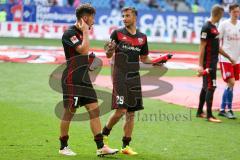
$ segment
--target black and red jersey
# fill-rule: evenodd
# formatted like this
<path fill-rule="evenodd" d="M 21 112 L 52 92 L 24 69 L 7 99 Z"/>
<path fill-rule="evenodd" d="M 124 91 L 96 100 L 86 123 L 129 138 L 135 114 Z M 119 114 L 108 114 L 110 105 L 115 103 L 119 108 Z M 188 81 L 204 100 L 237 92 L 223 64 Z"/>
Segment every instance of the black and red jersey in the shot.
<path fill-rule="evenodd" d="M 70 26 L 64 33 L 62 37 L 62 42 L 66 59 L 66 67 L 62 75 L 62 88 L 64 103 L 64 107 L 76 107 L 98 102 L 97 101 L 97 96 L 90 79 L 88 72 L 88 66 L 89 64 L 88 59 L 88 55 L 77 52 L 76 48 L 80 45 L 82 44 L 83 35 L 81 31 L 76 28 L 76 26 Z"/>
<path fill-rule="evenodd" d="M 71 26 L 64 32 L 64 33 L 62 37 L 62 42 L 66 59 L 66 68 L 64 72 L 63 71 L 63 75 L 62 79 L 64 83 L 73 84 L 80 84 L 84 82 L 84 78 L 88 76 L 84 76 L 88 73 L 88 63 L 89 65 L 88 59 L 88 55 L 86 54 L 83 55 L 83 54 L 77 52 L 76 49 L 78 46 L 82 44 L 83 34 L 75 25 Z M 88 83 L 90 83 L 89 81 L 88 79 Z"/>
<path fill-rule="evenodd" d="M 139 70 L 139 56 L 144 55 L 148 55 L 148 49 L 147 36 L 139 31 L 140 30 L 137 30 L 135 35 L 130 34 L 127 30 L 126 28 L 121 28 L 116 30 L 112 33 L 110 38 L 115 41 L 117 46 L 115 50 L 115 55 L 113 60 L 114 62 L 114 73 L 120 74 L 118 73 L 122 72 L 124 76 L 127 72 L 138 72 Z"/>
<path fill-rule="evenodd" d="M 213 24 L 209 21 L 207 21 L 203 26 L 201 32 L 201 40 L 203 40 L 207 42 L 207 44 L 205 48 L 204 57 L 204 64 L 203 62 L 204 68 L 211 68 L 216 69 L 218 60 L 219 48 L 219 33 L 215 25 Z"/>
<path fill-rule="evenodd" d="M 83 37 L 83 33 L 79 30 L 77 29 L 75 25 L 71 26 L 64 32 L 64 33 L 62 37 L 62 44 L 63 46 L 66 59 L 67 61 L 70 57 L 71 58 L 75 56 L 77 56 L 81 53 L 79 53 L 74 49 L 79 45 L 81 45 Z"/>
<path fill-rule="evenodd" d="M 128 111 L 135 111 L 143 109 L 142 95 L 141 88 L 141 84 L 139 70 L 139 56 L 144 55 L 148 55 L 148 46 L 147 39 L 146 35 L 137 30 L 135 35 L 130 34 L 124 27 L 120 29 L 116 30 L 111 34 L 111 39 L 115 41 L 117 46 L 115 50 L 114 61 L 114 66 L 112 75 L 113 79 L 113 87 L 112 108 L 115 109 L 123 107 L 128 108 Z"/>

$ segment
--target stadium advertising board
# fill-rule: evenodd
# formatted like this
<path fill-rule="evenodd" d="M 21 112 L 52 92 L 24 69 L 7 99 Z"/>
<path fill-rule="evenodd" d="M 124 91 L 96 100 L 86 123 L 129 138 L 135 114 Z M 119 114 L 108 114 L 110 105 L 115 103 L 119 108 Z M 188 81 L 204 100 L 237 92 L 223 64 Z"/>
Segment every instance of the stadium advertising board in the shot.
<path fill-rule="evenodd" d="M 40 5 L 36 6 L 29 6 L 9 5 L 5 5 L 7 13 L 7 22 L 1 22 L 0 29 L 0 36 L 6 36 L 17 37 L 21 36 L 26 37 L 33 37 L 56 38 L 61 38 L 63 32 L 67 26 L 75 22 L 74 8 L 68 7 L 52 7 Z M 197 14 L 189 13 L 167 12 L 161 12 L 150 10 L 142 11 L 140 9 L 138 19 L 138 28 L 147 35 L 149 41 L 162 42 L 176 42 L 195 43 L 199 43 L 199 37 L 201 28 L 203 24 L 208 18 L 209 14 L 205 13 Z M 91 38 L 94 39 L 104 40 L 108 40 L 112 30 L 116 29 L 117 27 L 122 26 L 121 17 L 121 13 L 116 10 L 97 9 L 97 11 L 94 28 L 91 32 Z"/>

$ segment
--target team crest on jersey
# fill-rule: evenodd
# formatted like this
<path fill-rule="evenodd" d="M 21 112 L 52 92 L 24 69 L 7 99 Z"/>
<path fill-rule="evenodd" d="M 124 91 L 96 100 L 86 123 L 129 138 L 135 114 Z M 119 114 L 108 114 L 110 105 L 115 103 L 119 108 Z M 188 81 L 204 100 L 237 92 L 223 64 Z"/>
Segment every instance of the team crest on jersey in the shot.
<path fill-rule="evenodd" d="M 226 72 L 225 74 L 227 78 L 230 77 L 231 77 L 231 72 Z"/>
<path fill-rule="evenodd" d="M 142 38 L 138 38 L 138 41 L 141 45 L 143 43 L 143 39 Z"/>
<path fill-rule="evenodd" d="M 77 43 L 79 41 L 76 36 L 72 36 L 70 39 L 73 44 Z"/>

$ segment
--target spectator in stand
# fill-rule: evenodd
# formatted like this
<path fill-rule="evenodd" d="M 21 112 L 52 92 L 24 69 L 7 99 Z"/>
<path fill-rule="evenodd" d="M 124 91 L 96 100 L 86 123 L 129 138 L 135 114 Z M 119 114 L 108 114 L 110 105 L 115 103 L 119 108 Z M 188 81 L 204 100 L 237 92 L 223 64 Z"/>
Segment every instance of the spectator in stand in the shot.
<path fill-rule="evenodd" d="M 117 0 L 110 0 L 110 3 L 111 9 L 116 9 L 117 7 Z"/>
<path fill-rule="evenodd" d="M 49 5 L 54 6 L 58 5 L 58 1 L 56 0 L 48 0 Z"/>
<path fill-rule="evenodd" d="M 133 0 L 133 2 L 137 4 L 138 3 L 140 3 L 140 0 Z"/>
<path fill-rule="evenodd" d="M 0 22 L 5 22 L 7 17 L 7 13 L 4 8 L 0 10 Z"/>
<path fill-rule="evenodd" d="M 192 6 L 192 12 L 194 13 L 198 13 L 198 11 L 199 5 L 198 0 L 195 0 L 194 4 Z"/>
<path fill-rule="evenodd" d="M 150 8 L 159 8 L 159 5 L 156 0 L 149 0 L 148 5 Z"/>
<path fill-rule="evenodd" d="M 189 12 L 192 10 L 190 8 L 185 2 L 181 1 L 172 1 L 168 4 L 171 4 L 173 7 L 175 11 L 180 12 Z"/>
<path fill-rule="evenodd" d="M 228 13 L 229 11 L 229 7 L 232 3 L 233 4 L 237 3 L 237 0 L 221 0 L 220 2 L 224 9 L 224 11 Z"/>
<path fill-rule="evenodd" d="M 23 0 L 17 0 L 17 4 L 23 4 Z"/>
<path fill-rule="evenodd" d="M 34 0 L 35 5 L 48 5 L 48 1 L 46 0 Z"/>
<path fill-rule="evenodd" d="M 118 5 L 119 3 L 119 9 L 121 10 L 125 5 L 125 0 L 119 0 L 119 1 Z"/>
<path fill-rule="evenodd" d="M 161 7 L 159 5 L 156 0 L 149 0 L 148 2 L 148 6 L 151 8 L 155 8 L 159 10 L 160 11 L 162 11 Z"/>
<path fill-rule="evenodd" d="M 73 6 L 74 0 L 67 0 L 69 6 Z"/>
<path fill-rule="evenodd" d="M 74 2 L 73 7 L 76 8 L 80 5 L 80 0 L 74 0 Z"/>
<path fill-rule="evenodd" d="M 206 10 L 204 8 L 200 6 L 198 0 L 195 0 L 194 4 L 191 6 L 193 14 L 194 13 L 204 12 Z"/>
<path fill-rule="evenodd" d="M 8 3 L 10 4 L 17 3 L 16 0 L 8 0 L 7 4 Z"/>
<path fill-rule="evenodd" d="M 7 2 L 7 0 L 0 0 L 0 4 L 6 4 Z"/>
<path fill-rule="evenodd" d="M 34 0 L 23 0 L 24 5 L 34 5 L 34 3 L 35 5 Z"/>
<path fill-rule="evenodd" d="M 70 6 L 76 8 L 80 5 L 80 0 L 67 0 L 67 6 Z"/>
<path fill-rule="evenodd" d="M 23 0 L 7 0 L 9 1 L 6 0 L 2 0 L 6 2 L 7 1 L 7 3 L 12 4 L 23 4 Z"/>

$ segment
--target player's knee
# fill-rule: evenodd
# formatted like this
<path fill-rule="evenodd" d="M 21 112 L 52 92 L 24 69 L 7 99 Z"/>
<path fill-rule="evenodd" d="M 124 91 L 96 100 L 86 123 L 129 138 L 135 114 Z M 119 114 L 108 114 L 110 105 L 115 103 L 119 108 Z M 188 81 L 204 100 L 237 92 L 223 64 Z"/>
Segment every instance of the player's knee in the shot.
<path fill-rule="evenodd" d="M 77 109 L 72 106 L 68 106 L 70 107 L 65 108 L 65 112 L 63 112 L 67 115 L 70 115 L 75 114 L 76 110 Z"/>
<path fill-rule="evenodd" d="M 121 117 L 127 113 L 127 109 L 123 108 L 119 109 L 118 108 L 115 112 L 115 116 L 120 117 Z"/>
<path fill-rule="evenodd" d="M 89 115 L 91 119 L 99 117 L 100 111 L 99 107 L 97 107 L 92 110 L 88 111 L 89 113 Z"/>
<path fill-rule="evenodd" d="M 100 110 L 97 103 L 93 103 L 85 105 L 86 108 L 89 114 L 89 116 L 91 119 L 99 117 L 100 113 Z"/>
<path fill-rule="evenodd" d="M 74 114 L 76 111 L 76 107 L 75 109 L 74 102 L 72 100 L 68 99 L 64 99 L 64 114 Z"/>
<path fill-rule="evenodd" d="M 67 121 L 71 121 L 71 120 L 73 117 L 76 111 L 76 109 L 71 107 L 67 108 L 65 108 L 63 114 L 62 120 Z"/>
<path fill-rule="evenodd" d="M 134 120 L 135 114 L 135 112 L 127 112 L 126 115 L 126 120 L 129 121 Z"/>

